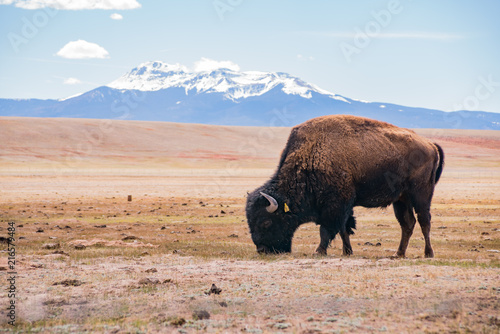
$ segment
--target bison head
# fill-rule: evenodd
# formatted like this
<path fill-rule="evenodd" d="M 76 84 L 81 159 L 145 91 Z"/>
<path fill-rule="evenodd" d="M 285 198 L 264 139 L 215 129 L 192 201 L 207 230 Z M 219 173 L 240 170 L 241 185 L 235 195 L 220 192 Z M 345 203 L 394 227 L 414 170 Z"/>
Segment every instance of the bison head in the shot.
<path fill-rule="evenodd" d="M 271 192 L 265 192 L 259 189 L 248 195 L 246 210 L 247 219 L 252 239 L 259 253 L 276 253 L 291 252 L 291 247 L 293 235 L 299 224 L 294 224 L 293 214 L 289 212 L 288 206 L 284 201 L 280 201 L 277 196 L 270 195 Z"/>

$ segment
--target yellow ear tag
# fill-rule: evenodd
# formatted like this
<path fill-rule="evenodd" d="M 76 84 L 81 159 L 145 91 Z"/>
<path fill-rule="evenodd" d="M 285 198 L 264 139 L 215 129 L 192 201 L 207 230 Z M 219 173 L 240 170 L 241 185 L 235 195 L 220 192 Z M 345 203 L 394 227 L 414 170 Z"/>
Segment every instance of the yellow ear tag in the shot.
<path fill-rule="evenodd" d="M 289 212 L 290 210 L 287 204 L 285 202 L 284 204 L 284 212 Z"/>

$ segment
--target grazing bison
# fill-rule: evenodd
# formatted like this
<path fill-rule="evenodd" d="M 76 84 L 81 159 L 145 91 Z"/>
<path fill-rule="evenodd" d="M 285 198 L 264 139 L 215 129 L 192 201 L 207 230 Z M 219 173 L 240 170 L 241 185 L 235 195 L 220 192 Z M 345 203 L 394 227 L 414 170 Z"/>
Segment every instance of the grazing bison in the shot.
<path fill-rule="evenodd" d="M 434 257 L 430 241 L 431 216 L 430 209 L 434 188 L 443 170 L 444 154 L 440 146 L 426 140 L 410 130 L 397 127 L 387 123 L 354 116 L 337 115 L 315 118 L 293 128 L 281 156 L 277 171 L 269 181 L 248 195 L 246 213 L 251 235 L 259 253 L 290 252 L 294 233 L 301 224 L 313 221 L 320 226 L 320 244 L 315 252 L 325 255 L 330 242 L 339 233 L 342 239 L 344 256 L 352 254 L 349 237 L 355 227 L 354 206 L 375 207 L 385 207 L 393 203 L 395 215 L 402 229 L 401 241 L 396 255 L 403 258 L 416 222 L 415 211 L 425 239 L 425 257 Z"/>

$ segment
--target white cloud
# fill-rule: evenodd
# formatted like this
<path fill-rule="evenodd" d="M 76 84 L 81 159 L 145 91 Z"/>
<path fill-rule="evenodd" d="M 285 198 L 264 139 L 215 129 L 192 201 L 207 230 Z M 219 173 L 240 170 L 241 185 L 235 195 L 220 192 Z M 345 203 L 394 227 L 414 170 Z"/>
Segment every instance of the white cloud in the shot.
<path fill-rule="evenodd" d="M 123 16 L 122 15 L 117 13 L 114 13 L 110 15 L 110 18 L 114 20 L 122 20 L 123 18 Z"/>
<path fill-rule="evenodd" d="M 17 7 L 25 9 L 38 9 L 48 7 L 56 9 L 67 10 L 101 9 L 110 10 L 123 10 L 140 8 L 142 5 L 135 0 L 0 0 L 0 5 L 9 5 L 13 4 Z"/>
<path fill-rule="evenodd" d="M 239 71 L 240 67 L 236 64 L 230 61 L 218 61 L 202 57 L 199 61 L 195 62 L 194 67 L 194 71 L 196 72 L 211 71 L 221 68 L 226 68 L 235 71 Z"/>
<path fill-rule="evenodd" d="M 72 41 L 68 43 L 62 48 L 57 52 L 57 55 L 64 58 L 73 59 L 104 58 L 109 58 L 109 53 L 102 47 L 97 44 L 88 42 L 83 40 L 78 40 L 76 41 Z"/>
<path fill-rule="evenodd" d="M 68 85 L 72 85 L 81 84 L 82 82 L 82 81 L 76 78 L 73 78 L 72 77 L 64 79 L 64 84 Z"/>

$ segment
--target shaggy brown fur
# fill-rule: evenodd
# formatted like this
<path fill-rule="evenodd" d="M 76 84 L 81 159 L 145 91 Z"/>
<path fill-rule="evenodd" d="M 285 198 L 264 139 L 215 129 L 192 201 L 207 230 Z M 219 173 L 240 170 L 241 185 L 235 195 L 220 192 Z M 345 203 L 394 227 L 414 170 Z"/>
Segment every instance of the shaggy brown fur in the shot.
<path fill-rule="evenodd" d="M 387 123 L 354 116 L 337 115 L 315 118 L 293 128 L 281 158 L 277 172 L 272 179 L 249 195 L 247 205 L 247 218 L 254 242 L 260 251 L 290 251 L 293 234 L 300 224 L 313 221 L 320 225 L 321 240 L 317 252 L 325 254 L 330 241 L 339 233 L 343 241 L 344 255 L 352 254 L 349 237 L 355 227 L 355 221 L 351 211 L 354 206 L 379 207 L 394 204 L 394 211 L 402 229 L 402 236 L 397 255 L 403 257 L 416 221 L 413 212 L 417 214 L 425 240 L 425 255 L 432 258 L 433 252 L 430 242 L 430 205 L 435 185 L 442 171 L 444 156 L 441 148 L 407 129 L 402 129 Z M 270 213 L 264 210 L 269 203 L 259 192 L 267 193 L 276 199 L 279 206 L 277 212 Z M 283 210 L 286 203 L 290 211 Z"/>

